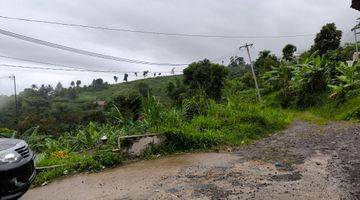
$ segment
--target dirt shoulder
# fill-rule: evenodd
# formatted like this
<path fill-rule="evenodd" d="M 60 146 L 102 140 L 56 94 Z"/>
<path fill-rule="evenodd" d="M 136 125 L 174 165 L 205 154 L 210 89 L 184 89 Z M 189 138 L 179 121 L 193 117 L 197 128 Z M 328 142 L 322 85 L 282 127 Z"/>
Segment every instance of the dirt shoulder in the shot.
<path fill-rule="evenodd" d="M 294 123 L 286 130 L 248 146 L 226 153 L 208 153 L 188 154 L 172 156 L 155 160 L 144 161 L 105 171 L 97 174 L 80 174 L 56 181 L 46 186 L 32 189 L 23 197 L 24 200 L 31 199 L 153 199 L 360 199 L 360 124 L 356 124 L 341 122 L 334 122 L 324 126 L 318 126 L 299 121 Z"/>

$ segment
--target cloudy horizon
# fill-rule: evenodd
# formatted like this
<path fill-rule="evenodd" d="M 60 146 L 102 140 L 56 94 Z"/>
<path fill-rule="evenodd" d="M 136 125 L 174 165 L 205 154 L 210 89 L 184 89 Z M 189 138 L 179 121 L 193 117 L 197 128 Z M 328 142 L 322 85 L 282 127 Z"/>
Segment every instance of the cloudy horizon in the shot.
<path fill-rule="evenodd" d="M 325 0 L 312 1 L 308 0 L 269 0 L 259 1 L 249 0 L 235 1 L 201 0 L 197 1 L 183 0 L 156 0 L 152 1 L 140 0 L 103 1 L 87 0 L 64 1 L 56 0 L 51 1 L 39 0 L 16 0 L 10 1 L 0 0 L 0 15 L 4 16 L 35 19 L 107 27 L 175 33 L 205 34 L 216 35 L 255 35 L 268 36 L 314 34 L 306 37 L 261 39 L 230 39 L 164 36 L 134 33 L 109 31 L 35 23 L 12 20 L 0 19 L 0 29 L 55 43 L 98 53 L 120 57 L 155 62 L 188 63 L 206 58 L 220 62 L 227 62 L 230 56 L 236 55 L 245 57 L 245 52 L 237 50 L 239 46 L 245 43 L 254 43 L 254 47 L 251 51 L 255 59 L 259 51 L 267 48 L 279 56 L 283 47 L 289 43 L 293 44 L 298 47 L 299 52 L 304 51 L 312 46 L 314 37 L 323 25 L 334 22 L 343 33 L 343 43 L 352 41 L 353 35 L 350 30 L 355 24 L 359 12 L 350 8 L 351 1 Z M 76 54 L 23 41 L 0 34 L 0 55 L 70 66 L 77 66 L 92 70 L 111 70 L 125 72 L 142 71 L 146 70 L 169 73 L 174 66 L 156 66 L 133 64 L 102 59 Z M 71 81 L 81 80 L 83 84 L 89 84 L 94 78 L 102 78 L 106 81 L 113 83 L 113 75 L 119 76 L 122 81 L 122 74 L 111 73 L 69 72 L 64 71 L 25 69 L 0 66 L 0 77 L 14 74 L 17 78 L 17 85 L 20 91 L 32 84 L 50 84 L 54 86 L 58 82 L 62 82 L 64 86 L 68 86 Z M 0 58 L 0 64 L 60 68 L 53 66 L 43 65 L 10 59 Z M 0 79 L 0 94 L 11 94 L 13 89 L 10 79 Z M 137 78 L 130 74 L 130 80 Z M 183 66 L 176 69 L 181 70 Z"/>

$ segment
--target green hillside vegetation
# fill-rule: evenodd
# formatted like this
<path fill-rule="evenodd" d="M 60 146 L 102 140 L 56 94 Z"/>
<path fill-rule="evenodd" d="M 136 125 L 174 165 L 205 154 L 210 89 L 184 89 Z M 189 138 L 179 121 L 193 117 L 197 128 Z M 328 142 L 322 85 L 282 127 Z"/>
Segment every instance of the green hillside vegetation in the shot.
<path fill-rule="evenodd" d="M 102 100 L 111 101 L 115 97 L 122 94 L 127 94 L 131 93 L 138 92 L 139 88 L 139 84 L 146 85 L 151 88 L 152 95 L 158 98 L 165 103 L 169 103 L 169 99 L 166 94 L 166 88 L 169 82 L 175 82 L 175 79 L 181 79 L 181 76 L 172 76 L 168 77 L 156 77 L 138 80 L 125 83 L 115 84 L 110 85 L 104 89 L 96 90 L 91 90 L 89 91 L 85 90 L 79 91 L 78 96 L 76 101 L 81 102 L 90 102 L 98 100 Z M 67 101 L 70 102 L 72 101 Z"/>
<path fill-rule="evenodd" d="M 54 89 L 48 85 L 41 85 L 40 87 L 33 85 L 19 94 L 18 99 L 19 113 L 18 117 L 19 125 L 16 124 L 14 97 L 0 96 L 0 127 L 5 127 L 18 130 L 20 134 L 36 126 L 39 126 L 39 131 L 44 133 L 58 136 L 60 132 L 67 131 L 71 129 L 76 129 L 78 125 L 86 125 L 92 121 L 104 123 L 107 110 L 102 109 L 97 105 L 96 101 L 106 101 L 107 105 L 112 105 L 112 100 L 119 95 L 128 95 L 141 93 L 146 96 L 148 91 L 166 105 L 170 104 L 170 100 L 166 93 L 166 87 L 169 82 L 174 82 L 178 78 L 181 82 L 181 77 L 174 76 L 172 77 L 157 77 L 118 84 L 110 84 L 103 82 L 101 78 L 94 80 L 92 84 L 88 86 L 75 85 L 65 89 L 60 82 Z"/>
<path fill-rule="evenodd" d="M 353 66 L 346 66 L 345 61 L 350 60 L 355 49 L 353 43 L 340 47 L 341 33 L 334 24 L 326 24 L 314 39 L 314 44 L 309 51 L 302 53 L 300 57 L 295 57 L 296 46 L 289 44 L 284 47 L 282 60 L 267 50 L 261 51 L 258 58 L 254 63 L 263 101 L 259 103 L 254 88 L 254 81 L 248 64 L 240 57 L 232 57 L 228 66 L 212 63 L 207 59 L 190 64 L 183 72 L 183 76 L 173 77 L 160 77 L 120 84 L 110 85 L 99 79 L 94 80 L 90 86 L 82 87 L 73 85 L 69 88 L 63 88 L 60 84 L 54 89 L 48 86 L 34 87 L 25 90 L 19 97 L 19 106 L 21 111 L 19 132 L 12 131 L 16 126 L 14 115 L 14 106 L 10 103 L 0 113 L 0 125 L 9 129 L 0 129 L 3 135 L 24 138 L 39 155 L 35 165 L 39 167 L 56 165 L 60 167 L 39 171 L 35 184 L 40 184 L 56 177 L 81 171 L 96 171 L 102 168 L 117 165 L 129 159 L 128 155 L 117 151 L 119 136 L 152 133 L 162 134 L 166 139 L 162 146 L 149 148 L 141 157 L 148 158 L 154 155 L 162 155 L 182 151 L 205 150 L 224 147 L 234 147 L 247 144 L 287 127 L 294 119 L 298 118 L 318 123 L 325 123 L 330 120 L 360 120 L 360 62 L 355 62 Z M 93 101 L 106 100 L 107 104 L 103 110 Z M 109 138 L 107 145 L 99 145 L 100 138 L 105 135 Z"/>

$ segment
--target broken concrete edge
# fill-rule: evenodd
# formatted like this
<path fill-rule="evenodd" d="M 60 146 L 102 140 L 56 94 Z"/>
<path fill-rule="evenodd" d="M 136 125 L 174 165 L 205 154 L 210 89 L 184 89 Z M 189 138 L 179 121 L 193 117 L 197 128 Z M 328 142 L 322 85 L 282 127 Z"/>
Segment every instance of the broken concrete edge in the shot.
<path fill-rule="evenodd" d="M 134 138 L 132 138 L 136 140 L 131 141 L 132 143 L 128 144 L 126 148 L 123 151 L 123 153 L 125 153 L 129 155 L 129 156 L 133 156 L 136 157 L 141 156 L 142 153 L 148 149 L 154 146 L 158 146 L 163 145 L 166 139 L 162 134 L 157 134 L 157 135 L 141 137 Z"/>

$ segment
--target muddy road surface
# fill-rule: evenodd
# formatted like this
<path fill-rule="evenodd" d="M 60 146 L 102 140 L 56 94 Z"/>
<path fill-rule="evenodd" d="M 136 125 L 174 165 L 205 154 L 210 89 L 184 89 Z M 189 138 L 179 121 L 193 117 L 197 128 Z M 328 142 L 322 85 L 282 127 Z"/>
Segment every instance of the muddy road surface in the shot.
<path fill-rule="evenodd" d="M 139 162 L 93 174 L 80 174 L 55 181 L 46 186 L 32 189 L 21 199 L 25 200 L 59 199 L 95 199 L 111 200 L 120 199 L 360 199 L 360 124 L 340 122 L 334 122 L 324 126 L 319 126 L 304 122 L 297 121 L 286 130 L 245 147 L 234 149 L 230 152 L 220 153 L 202 153 L 178 155 L 147 161 Z"/>

